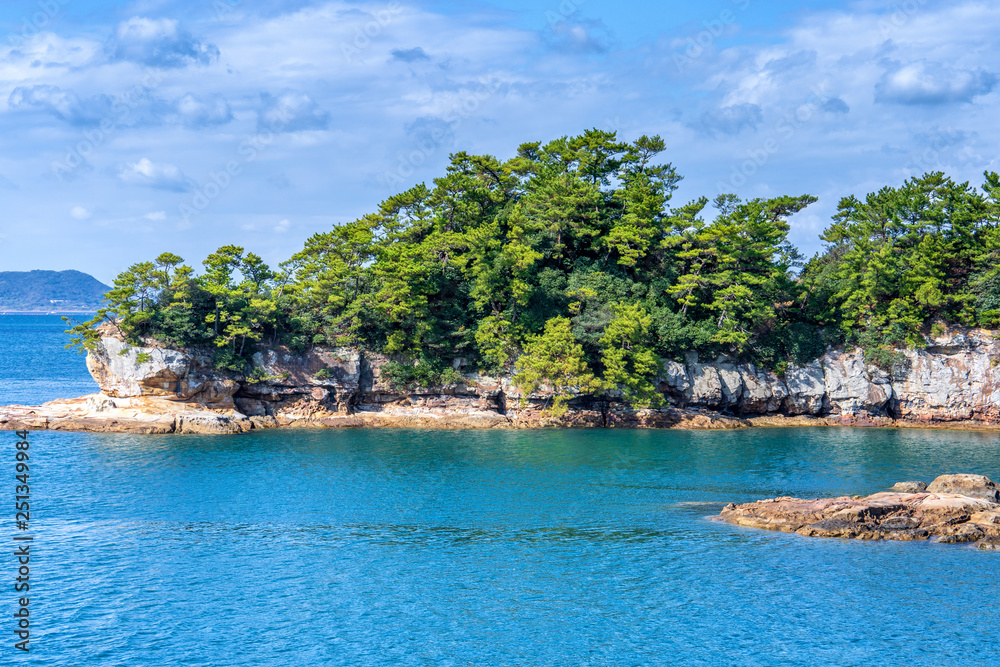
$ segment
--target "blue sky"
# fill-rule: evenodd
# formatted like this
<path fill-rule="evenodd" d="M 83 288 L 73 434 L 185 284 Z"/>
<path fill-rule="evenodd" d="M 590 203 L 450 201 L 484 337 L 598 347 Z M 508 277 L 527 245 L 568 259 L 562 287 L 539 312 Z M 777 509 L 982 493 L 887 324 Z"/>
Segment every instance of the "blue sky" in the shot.
<path fill-rule="evenodd" d="M 659 133 L 669 145 L 666 157 L 685 177 L 673 203 L 727 191 L 745 198 L 810 193 L 821 200 L 793 219 L 792 239 L 807 255 L 821 249 L 820 235 L 841 196 L 865 193 L 933 169 L 979 185 L 983 170 L 999 170 L 1000 4 L 994 2 L 715 0 L 709 2 L 509 1 L 466 3 L 450 0 L 368 3 L 291 0 L 7 0 L 0 11 L 0 198 L 0 270 L 79 268 L 107 282 L 128 265 L 170 250 L 197 264 L 218 245 L 237 242 L 275 264 L 295 252 L 309 235 L 369 212 L 387 195 L 441 174 L 450 151 L 463 150 L 510 157 L 522 141 L 550 139 L 594 127 L 617 130 L 624 139 Z"/>

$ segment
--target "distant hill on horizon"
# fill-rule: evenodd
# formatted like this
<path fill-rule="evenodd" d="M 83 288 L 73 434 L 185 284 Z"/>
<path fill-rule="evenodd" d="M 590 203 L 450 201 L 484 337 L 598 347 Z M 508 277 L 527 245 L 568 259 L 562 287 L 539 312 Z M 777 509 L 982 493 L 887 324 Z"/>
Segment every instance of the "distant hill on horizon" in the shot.
<path fill-rule="evenodd" d="M 43 270 L 34 270 L 24 272 L 0 271 L 0 312 L 7 311 L 95 311 L 103 305 L 103 294 L 111 289 L 89 274 L 74 270 L 57 271 Z"/>

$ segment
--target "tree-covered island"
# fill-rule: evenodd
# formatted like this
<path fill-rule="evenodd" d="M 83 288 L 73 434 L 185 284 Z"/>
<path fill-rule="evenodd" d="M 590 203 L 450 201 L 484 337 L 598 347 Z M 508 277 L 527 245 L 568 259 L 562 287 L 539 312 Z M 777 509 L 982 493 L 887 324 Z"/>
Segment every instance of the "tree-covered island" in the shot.
<path fill-rule="evenodd" d="M 996 327 L 1000 319 L 1000 175 L 989 172 L 980 190 L 935 172 L 863 197 L 845 197 L 823 237 L 826 250 L 807 262 L 788 241 L 788 218 L 817 200 L 809 194 L 743 201 L 730 194 L 674 206 L 671 199 L 681 176 L 659 157 L 666 147 L 659 136 L 621 143 L 614 132 L 591 130 L 579 136 L 522 144 L 513 159 L 454 153 L 445 175 L 389 198 L 374 213 L 309 238 L 301 251 L 275 269 L 237 245 L 224 245 L 206 259 L 200 274 L 170 252 L 134 265 L 117 277 L 97 317 L 72 328 L 73 346 L 93 347 L 101 323 L 110 322 L 134 345 L 153 338 L 168 346 L 214 348 L 216 367 L 248 373 L 248 358 L 259 345 L 284 344 L 300 350 L 313 346 L 355 346 L 396 356 L 389 375 L 397 386 L 444 384 L 458 380 L 453 359 L 489 374 L 511 372 L 522 390 L 547 385 L 565 398 L 568 388 L 598 393 L 617 387 L 634 406 L 656 405 L 662 400 L 653 383 L 663 358 L 676 358 L 689 350 L 742 358 L 781 373 L 789 363 L 812 361 L 834 342 L 860 346 L 874 364 L 892 365 L 897 347 L 923 345 L 922 333 L 942 323 Z"/>

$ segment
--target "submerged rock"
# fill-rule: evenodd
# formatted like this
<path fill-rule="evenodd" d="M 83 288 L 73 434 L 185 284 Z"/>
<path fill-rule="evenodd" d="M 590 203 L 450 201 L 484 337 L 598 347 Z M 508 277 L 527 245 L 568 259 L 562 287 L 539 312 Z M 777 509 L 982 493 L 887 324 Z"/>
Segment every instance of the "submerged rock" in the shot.
<path fill-rule="evenodd" d="M 989 537 L 982 540 L 977 544 L 978 548 L 984 550 L 1000 550 L 1000 537 Z"/>
<path fill-rule="evenodd" d="M 805 499 L 782 497 L 745 504 L 728 504 L 720 514 L 721 520 L 738 525 L 795 533 L 810 537 L 834 537 L 852 539 L 913 541 L 934 538 L 943 543 L 978 542 L 981 548 L 994 549 L 1000 541 L 1000 504 L 987 498 L 942 491 L 933 492 L 933 483 L 927 490 L 918 492 L 894 491 L 877 493 L 866 497 L 843 497 L 823 499 Z M 986 494 L 997 486 L 985 477 L 974 475 L 945 475 L 934 481 L 939 487 L 956 488 L 961 487 L 973 492 Z M 900 483 L 895 486 L 921 485 L 912 483 Z"/>

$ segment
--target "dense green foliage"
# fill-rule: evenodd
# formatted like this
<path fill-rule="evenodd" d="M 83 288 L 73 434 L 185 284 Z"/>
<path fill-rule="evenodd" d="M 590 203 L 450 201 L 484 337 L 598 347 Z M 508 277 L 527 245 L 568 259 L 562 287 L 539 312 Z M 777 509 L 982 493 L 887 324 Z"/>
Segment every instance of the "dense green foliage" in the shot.
<path fill-rule="evenodd" d="M 544 331 L 540 334 L 528 336 L 525 346 L 524 353 L 516 362 L 515 382 L 524 391 L 523 402 L 532 394 L 544 386 L 556 394 L 551 409 L 556 416 L 566 413 L 566 400 L 574 388 L 584 392 L 593 392 L 602 390 L 602 384 L 591 372 L 586 361 L 583 348 L 576 340 L 572 332 L 570 319 L 557 316 L 546 322 Z"/>
<path fill-rule="evenodd" d="M 776 370 L 820 356 L 828 343 L 847 340 L 877 351 L 895 344 L 921 344 L 920 331 L 935 321 L 992 325 L 1000 322 L 1000 235 L 997 231 L 1000 190 L 997 174 L 988 174 L 983 193 L 934 173 L 860 199 L 847 197 L 824 238 L 829 248 L 806 264 L 788 241 L 789 218 L 816 200 L 809 195 L 741 201 L 731 194 L 715 198 L 712 216 L 705 198 L 676 207 L 669 204 L 680 177 L 671 165 L 657 161 L 665 146 L 658 136 L 620 143 L 614 133 L 591 130 L 580 136 L 522 145 L 510 161 L 458 152 L 433 187 L 418 185 L 383 202 L 376 212 L 307 239 L 304 248 L 275 271 L 238 246 L 224 246 L 207 258 L 200 276 L 170 253 L 133 266 L 116 280 L 105 309 L 92 321 L 74 328 L 75 343 L 88 346 L 100 321 L 112 321 L 130 341 L 152 337 L 173 345 L 215 345 L 219 365 L 237 369 L 257 344 L 280 342 L 301 350 L 314 345 L 355 345 L 395 356 L 387 375 L 397 387 L 456 381 L 451 361 L 458 358 L 486 373 L 515 372 L 515 381 L 527 391 L 549 386 L 564 398 L 572 391 L 621 391 L 632 404 L 654 406 L 662 400 L 653 383 L 662 360 L 690 349 L 745 358 Z"/>
<path fill-rule="evenodd" d="M 833 223 L 822 236 L 829 246 L 825 253 L 808 262 L 801 279 L 810 300 L 806 321 L 838 325 L 850 342 L 860 344 L 877 359 L 893 347 L 922 345 L 927 327 L 935 321 L 964 325 L 996 327 L 1000 322 L 1000 176 L 989 172 L 981 193 L 967 183 L 958 184 L 938 172 L 911 179 L 898 188 L 886 187 L 862 200 L 852 196 L 842 199 Z"/>

